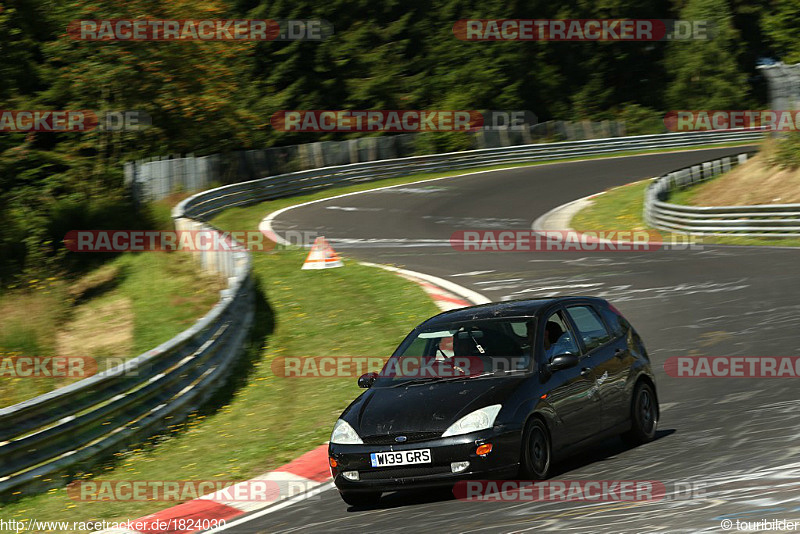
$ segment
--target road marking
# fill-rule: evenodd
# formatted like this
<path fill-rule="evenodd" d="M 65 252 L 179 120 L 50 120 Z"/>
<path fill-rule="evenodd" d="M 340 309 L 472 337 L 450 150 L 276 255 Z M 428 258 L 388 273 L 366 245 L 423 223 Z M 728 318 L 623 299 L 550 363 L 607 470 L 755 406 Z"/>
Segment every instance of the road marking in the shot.
<path fill-rule="evenodd" d="M 755 390 L 753 391 L 749 391 L 725 395 L 722 399 L 716 401 L 716 404 L 721 404 L 746 400 L 756 396 L 760 394 L 762 390 Z"/>
<path fill-rule="evenodd" d="M 496 272 L 497 271 L 491 270 L 486 270 L 484 271 L 473 271 L 462 273 L 454 274 L 450 275 L 451 277 L 472 276 L 476 276 L 484 274 L 488 274 Z"/>
<path fill-rule="evenodd" d="M 579 288 L 581 289 L 586 288 L 593 288 L 598 287 L 603 285 L 603 283 L 589 283 L 587 284 L 576 284 L 562 285 L 546 286 L 530 288 L 523 289 L 512 293 L 511 295 L 514 295 L 528 293 L 544 291 L 549 291 L 566 289 L 569 290 Z"/>
<path fill-rule="evenodd" d="M 442 187 L 429 186 L 422 188 L 397 187 L 387 192 L 394 192 L 416 194 L 428 194 L 441 192 L 449 190 L 448 188 Z"/>
<path fill-rule="evenodd" d="M 328 206 L 324 209 L 333 210 L 337 210 L 349 212 L 364 211 L 369 212 L 382 211 L 384 208 L 362 208 L 358 207 L 336 206 Z"/>
<path fill-rule="evenodd" d="M 437 239 L 429 239 L 425 238 L 421 239 L 397 238 L 328 238 L 329 243 L 339 248 L 398 248 L 421 247 L 451 247 L 451 240 Z"/>
<path fill-rule="evenodd" d="M 663 413 L 665 411 L 678 404 L 677 402 L 673 402 L 669 403 L 660 403 L 659 406 L 659 412 Z"/>

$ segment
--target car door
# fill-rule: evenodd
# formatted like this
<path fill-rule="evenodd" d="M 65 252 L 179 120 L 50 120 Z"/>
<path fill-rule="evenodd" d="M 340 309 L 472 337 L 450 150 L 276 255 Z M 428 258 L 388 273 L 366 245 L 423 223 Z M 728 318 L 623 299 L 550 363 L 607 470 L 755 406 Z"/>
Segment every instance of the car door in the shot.
<path fill-rule="evenodd" d="M 625 374 L 621 365 L 622 360 L 617 352 L 619 340 L 613 340 L 612 336 L 597 310 L 589 303 L 567 306 L 567 313 L 578 333 L 579 337 L 595 375 L 594 394 L 598 396 L 601 406 L 601 430 L 606 430 L 628 415 L 621 416 L 620 404 L 624 393 Z"/>
<path fill-rule="evenodd" d="M 609 379 L 605 385 L 607 390 L 605 394 L 608 401 L 605 410 L 612 424 L 618 424 L 628 420 L 630 413 L 630 399 L 626 392 L 626 387 L 629 376 L 636 357 L 630 344 L 633 339 L 629 339 L 630 327 L 626 320 L 614 310 L 607 305 L 599 304 L 598 306 L 601 316 L 608 327 L 611 337 L 610 345 L 614 355 L 613 359 L 609 360 L 608 365 Z"/>
<path fill-rule="evenodd" d="M 545 387 L 548 392 L 546 399 L 553 409 L 560 424 L 559 432 L 553 432 L 553 444 L 557 447 L 575 444 L 585 440 L 601 430 L 599 423 L 602 416 L 601 404 L 595 390 L 595 375 L 588 362 L 583 356 L 573 328 L 565 317 L 563 310 L 557 310 L 548 314 L 546 320 L 541 322 L 537 334 L 537 351 L 540 367 L 549 362 L 553 356 L 567 352 L 581 356 L 579 364 L 574 367 L 553 372 L 548 378 Z M 548 322 L 559 326 L 556 331 L 558 339 L 553 339 L 548 343 L 545 336 L 549 337 L 548 330 Z"/>

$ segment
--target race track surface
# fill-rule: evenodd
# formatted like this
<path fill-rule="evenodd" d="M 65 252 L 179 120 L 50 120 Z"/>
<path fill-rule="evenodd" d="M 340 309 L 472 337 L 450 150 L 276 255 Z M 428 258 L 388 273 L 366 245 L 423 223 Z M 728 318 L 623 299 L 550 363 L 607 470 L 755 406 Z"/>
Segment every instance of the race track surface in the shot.
<path fill-rule="evenodd" d="M 702 496 L 643 503 L 500 503 L 460 502 L 442 491 L 386 494 L 379 507 L 369 510 L 352 510 L 332 490 L 229 528 L 229 532 L 672 532 L 723 532 L 721 520 L 800 519 L 800 401 L 797 378 L 671 378 L 662 368 L 667 357 L 686 355 L 733 356 L 792 356 L 800 354 L 798 251 L 785 249 L 706 246 L 701 250 L 665 250 L 649 252 L 462 252 L 449 247 L 450 234 L 458 230 L 499 229 L 530 229 L 533 220 L 558 205 L 611 187 L 744 150 L 740 147 L 543 165 L 469 175 L 331 199 L 283 212 L 272 224 L 279 235 L 288 230 L 316 231 L 330 239 L 336 249 L 353 258 L 399 266 L 454 281 L 495 300 L 553 295 L 586 294 L 607 298 L 629 318 L 645 340 L 653 362 L 662 411 L 657 440 L 632 450 L 613 438 L 558 468 L 553 478 L 571 480 L 660 480 L 669 491 L 697 483 Z"/>

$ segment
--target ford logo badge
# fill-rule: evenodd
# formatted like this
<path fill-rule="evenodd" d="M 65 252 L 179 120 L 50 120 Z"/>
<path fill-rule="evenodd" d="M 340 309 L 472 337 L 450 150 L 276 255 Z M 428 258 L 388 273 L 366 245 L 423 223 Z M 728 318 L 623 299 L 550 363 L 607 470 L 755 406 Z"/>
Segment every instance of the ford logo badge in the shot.
<path fill-rule="evenodd" d="M 407 441 L 407 437 L 405 436 L 397 436 L 395 439 L 395 441 L 401 443 Z"/>

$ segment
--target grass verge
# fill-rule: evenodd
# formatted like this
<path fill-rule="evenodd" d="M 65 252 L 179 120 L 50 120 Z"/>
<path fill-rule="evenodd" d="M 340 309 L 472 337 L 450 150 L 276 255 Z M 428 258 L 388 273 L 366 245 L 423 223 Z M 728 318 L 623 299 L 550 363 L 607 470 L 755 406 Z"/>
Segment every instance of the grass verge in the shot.
<path fill-rule="evenodd" d="M 652 229 L 645 223 L 643 215 L 644 192 L 650 180 L 645 180 L 607 190 L 604 194 L 595 198 L 590 205 L 577 213 L 570 222 L 570 226 L 579 231 L 603 231 L 648 230 Z M 704 236 L 697 237 L 695 242 L 700 245 L 705 244 L 739 245 L 746 246 L 800 246 L 800 238 L 779 238 L 732 236 Z M 672 234 L 659 231 L 664 239 L 670 239 Z M 677 242 L 683 243 L 686 236 L 675 236 Z"/>
<path fill-rule="evenodd" d="M 732 170 L 694 186 L 674 192 L 670 198 L 670 202 L 687 205 L 701 206 L 762 205 L 800 203 L 800 169 L 784 169 L 771 164 L 768 155 L 760 153 L 748 161 Z"/>
<path fill-rule="evenodd" d="M 146 351 L 175 336 L 205 314 L 219 299 L 219 291 L 223 286 L 221 279 L 200 273 L 188 254 L 143 253 L 118 256 L 106 264 L 73 281 L 52 278 L 45 280 L 31 280 L 26 287 L 7 292 L 0 299 L 0 356 L 52 357 L 57 356 L 78 356 L 95 358 L 100 371 Z M 81 377 L 17 377 L 14 368 L 0 366 L 0 407 L 11 405 L 74 382 Z"/>

